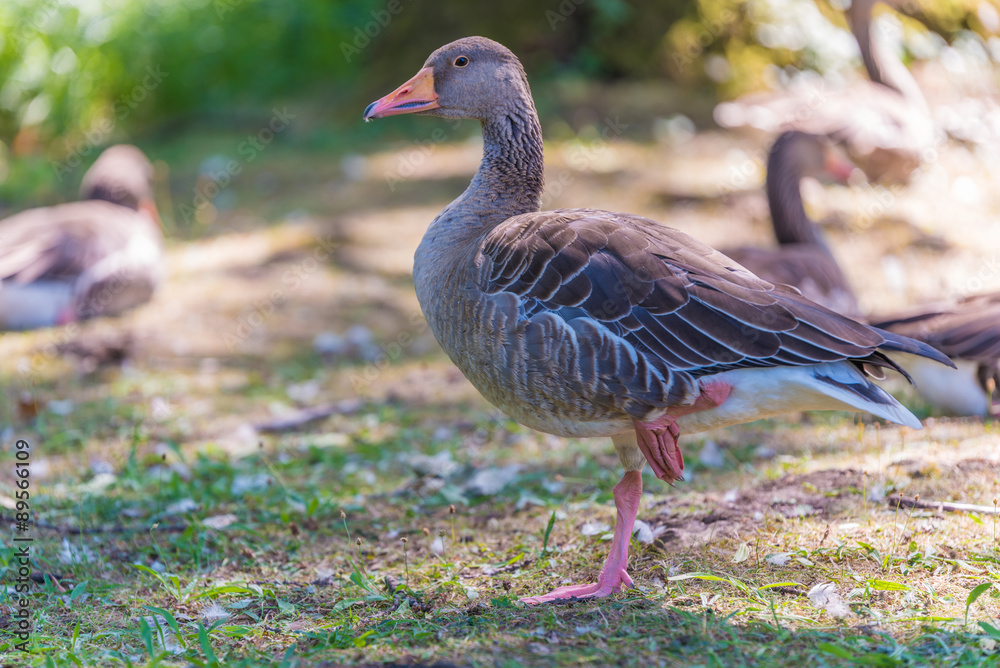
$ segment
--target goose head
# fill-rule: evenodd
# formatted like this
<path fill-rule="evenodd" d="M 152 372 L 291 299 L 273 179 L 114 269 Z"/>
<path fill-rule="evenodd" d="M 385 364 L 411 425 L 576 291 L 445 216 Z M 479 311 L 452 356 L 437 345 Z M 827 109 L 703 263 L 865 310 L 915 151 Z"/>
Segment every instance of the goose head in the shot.
<path fill-rule="evenodd" d="M 800 177 L 810 177 L 822 182 L 847 183 L 850 176 L 856 167 L 835 144 L 826 138 L 797 131 L 789 131 L 779 136 L 771 150 L 769 160 L 768 173 L 785 173 L 796 174 Z"/>
<path fill-rule="evenodd" d="M 89 200 L 102 200 L 145 213 L 159 224 L 159 217 L 154 201 L 152 185 L 154 174 L 153 166 L 141 150 L 131 145 L 114 145 L 105 150 L 86 173 L 83 178 L 80 190 L 81 198 Z"/>
<path fill-rule="evenodd" d="M 370 104 L 366 109 L 363 117 L 365 121 L 400 114 L 428 114 L 447 118 L 487 120 L 531 103 L 530 91 L 522 65 L 511 51 L 495 41 L 482 37 L 467 37 L 445 45 L 432 53 L 417 74 L 389 94 Z"/>

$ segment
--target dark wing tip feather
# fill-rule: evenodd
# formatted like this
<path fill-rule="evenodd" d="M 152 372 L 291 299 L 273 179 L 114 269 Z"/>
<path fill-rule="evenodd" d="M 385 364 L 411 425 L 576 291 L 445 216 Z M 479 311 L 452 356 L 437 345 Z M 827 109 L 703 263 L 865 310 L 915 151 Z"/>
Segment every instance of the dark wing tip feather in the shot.
<path fill-rule="evenodd" d="M 956 368 L 954 362 L 946 355 L 934 347 L 918 340 L 875 327 L 870 328 L 878 332 L 886 341 L 877 347 L 883 350 L 908 353 L 934 360 L 952 368 Z"/>

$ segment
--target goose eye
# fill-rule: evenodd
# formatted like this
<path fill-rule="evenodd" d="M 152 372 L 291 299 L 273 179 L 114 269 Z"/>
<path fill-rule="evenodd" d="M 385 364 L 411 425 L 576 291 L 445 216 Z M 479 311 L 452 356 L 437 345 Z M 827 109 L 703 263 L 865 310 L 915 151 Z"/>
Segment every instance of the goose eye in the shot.
<path fill-rule="evenodd" d="M 464 67 L 468 65 L 470 61 L 466 56 L 460 56 L 455 59 L 454 64 L 457 67 Z"/>

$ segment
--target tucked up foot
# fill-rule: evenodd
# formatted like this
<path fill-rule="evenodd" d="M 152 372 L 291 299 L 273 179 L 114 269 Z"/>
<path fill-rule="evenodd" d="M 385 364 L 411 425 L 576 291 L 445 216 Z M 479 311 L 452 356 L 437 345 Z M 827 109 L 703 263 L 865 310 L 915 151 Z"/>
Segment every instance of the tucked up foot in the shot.
<path fill-rule="evenodd" d="M 658 478 L 672 484 L 677 480 L 681 480 L 684 467 L 683 456 L 677 444 L 679 430 L 675 420 L 685 415 L 714 408 L 722 404 L 728 397 L 732 387 L 724 382 L 717 381 L 703 384 L 699 397 L 692 405 L 674 407 L 655 420 L 648 422 L 633 421 L 638 445 L 644 456 Z"/>
<path fill-rule="evenodd" d="M 651 422 L 641 422 L 634 419 L 634 425 L 637 444 L 643 455 L 658 478 L 672 485 L 675 481 L 683 479 L 684 462 L 682 453 L 677 444 L 679 433 L 675 416 L 666 414 Z"/>

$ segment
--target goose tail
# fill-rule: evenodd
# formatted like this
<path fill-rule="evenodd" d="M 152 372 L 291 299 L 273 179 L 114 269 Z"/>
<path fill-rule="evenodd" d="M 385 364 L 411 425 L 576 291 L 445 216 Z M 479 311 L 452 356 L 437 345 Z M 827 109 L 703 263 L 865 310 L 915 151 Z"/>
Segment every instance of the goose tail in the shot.
<path fill-rule="evenodd" d="M 817 389 L 828 396 L 856 409 L 868 412 L 889 421 L 916 429 L 921 429 L 922 425 L 919 419 L 887 392 L 870 380 L 863 371 L 852 365 L 834 363 L 818 365 L 812 368 Z"/>

